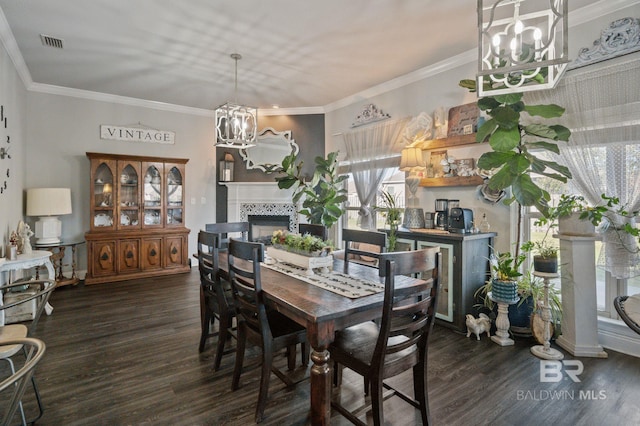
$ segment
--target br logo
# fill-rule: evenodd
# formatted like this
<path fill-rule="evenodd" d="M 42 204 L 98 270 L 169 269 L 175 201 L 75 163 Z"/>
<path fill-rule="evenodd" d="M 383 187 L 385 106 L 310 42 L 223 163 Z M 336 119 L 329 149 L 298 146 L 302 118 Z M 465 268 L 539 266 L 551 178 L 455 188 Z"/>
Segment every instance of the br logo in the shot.
<path fill-rule="evenodd" d="M 560 382 L 566 374 L 574 383 L 581 382 L 578 376 L 583 372 L 584 368 L 583 363 L 578 360 L 565 360 L 561 361 L 547 360 L 542 360 L 540 363 L 540 382 Z"/>

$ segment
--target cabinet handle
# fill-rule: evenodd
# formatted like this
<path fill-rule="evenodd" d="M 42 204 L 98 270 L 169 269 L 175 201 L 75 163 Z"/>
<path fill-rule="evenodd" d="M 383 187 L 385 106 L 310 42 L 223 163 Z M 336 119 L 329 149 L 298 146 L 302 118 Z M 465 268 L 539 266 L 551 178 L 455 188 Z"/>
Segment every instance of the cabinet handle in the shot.
<path fill-rule="evenodd" d="M 103 253 L 101 257 L 101 260 L 105 261 L 109 259 L 109 255 L 107 253 Z"/>
<path fill-rule="evenodd" d="M 173 255 L 177 254 L 178 251 L 176 247 L 174 246 L 173 245 L 171 252 Z"/>
<path fill-rule="evenodd" d="M 154 257 L 158 254 L 157 253 L 155 249 L 153 249 L 150 251 L 150 255 Z"/>
<path fill-rule="evenodd" d="M 128 251 L 126 254 L 126 258 L 129 258 L 130 259 L 134 257 L 134 256 L 132 252 L 133 251 Z"/>

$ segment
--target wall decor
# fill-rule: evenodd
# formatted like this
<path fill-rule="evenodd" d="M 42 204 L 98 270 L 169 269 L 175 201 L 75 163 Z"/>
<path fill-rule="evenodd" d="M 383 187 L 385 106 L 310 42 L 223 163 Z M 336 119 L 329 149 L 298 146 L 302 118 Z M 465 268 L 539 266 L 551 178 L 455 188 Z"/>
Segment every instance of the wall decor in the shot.
<path fill-rule="evenodd" d="M 299 151 L 299 147 L 292 138 L 292 131 L 290 130 L 279 132 L 270 127 L 267 127 L 260 131 L 257 137 L 255 146 L 239 150 L 241 156 L 246 162 L 246 169 L 258 169 L 268 173 L 273 172 L 280 168 L 284 158 L 291 154 L 297 155 Z"/>
<path fill-rule="evenodd" d="M 175 132 L 170 131 L 153 129 L 145 127 L 130 127 L 110 125 L 100 125 L 100 139 L 117 140 L 135 142 L 157 143 L 162 144 L 175 144 Z"/>
<path fill-rule="evenodd" d="M 4 131 L 0 136 L 0 159 L 3 163 L 0 163 L 0 185 L 0 194 L 2 194 L 8 189 L 8 185 L 11 174 L 10 170 L 11 160 L 11 155 L 9 151 L 11 144 L 10 136 L 8 133 L 8 120 L 5 112 L 4 105 L 0 105 L 0 122 L 2 122 Z"/>
<path fill-rule="evenodd" d="M 480 111 L 475 102 L 459 106 L 453 107 L 449 110 L 448 123 L 448 137 L 470 134 L 475 132 Z"/>
<path fill-rule="evenodd" d="M 352 123 L 351 128 L 356 127 L 374 122 L 384 120 L 392 117 L 390 115 L 377 108 L 377 106 L 373 104 L 368 104 L 364 106 L 364 107 L 362 112 L 357 116 L 355 121 Z"/>
<path fill-rule="evenodd" d="M 446 149 L 439 151 L 431 151 L 430 156 L 429 163 L 433 169 L 433 177 L 436 178 L 444 177 L 445 173 L 444 164 L 448 164 L 448 158 Z"/>
<path fill-rule="evenodd" d="M 640 51 L 640 19 L 628 17 L 611 22 L 609 26 L 601 31 L 601 35 L 599 39 L 595 40 L 591 48 L 585 47 L 580 50 L 577 58 L 569 65 L 569 69 L 573 69 L 610 59 L 630 53 Z"/>
<path fill-rule="evenodd" d="M 456 165 L 456 172 L 458 176 L 462 176 L 466 177 L 475 175 L 476 173 L 474 167 L 475 160 L 472 157 L 467 159 L 458 159 L 455 161 Z"/>

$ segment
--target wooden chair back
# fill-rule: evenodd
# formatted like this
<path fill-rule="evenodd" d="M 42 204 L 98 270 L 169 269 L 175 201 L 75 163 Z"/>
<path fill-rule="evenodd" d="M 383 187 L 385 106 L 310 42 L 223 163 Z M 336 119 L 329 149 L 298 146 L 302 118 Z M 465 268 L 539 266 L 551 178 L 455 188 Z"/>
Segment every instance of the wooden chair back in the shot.
<path fill-rule="evenodd" d="M 218 288 L 220 285 L 220 274 L 218 252 L 219 254 L 219 238 L 218 234 L 201 230 L 198 234 L 197 248 L 198 262 L 201 284 L 205 297 L 209 296 L 213 297 L 212 303 L 218 308 L 220 300 L 218 296 Z M 227 304 L 222 293 L 222 302 Z"/>
<path fill-rule="evenodd" d="M 229 236 L 228 234 L 233 234 L 240 233 L 243 240 L 248 240 L 250 226 L 249 222 L 223 222 L 219 223 L 205 224 L 205 231 L 217 234 L 218 236 L 218 249 L 224 249 L 228 246 Z"/>
<path fill-rule="evenodd" d="M 321 238 L 324 240 L 328 240 L 328 229 L 324 225 L 300 223 L 299 226 L 299 233 L 303 235 L 308 234 Z"/>
<path fill-rule="evenodd" d="M 433 327 L 441 266 L 441 255 L 439 246 L 420 250 L 403 252 L 384 253 L 380 255 L 379 275 L 385 278 L 385 294 L 379 335 L 372 360 L 371 368 L 374 376 L 391 377 L 416 365 L 426 361 L 427 341 Z M 396 288 L 395 283 L 398 276 L 415 274 L 420 273 L 425 282 L 419 285 L 406 288 Z"/>
<path fill-rule="evenodd" d="M 269 327 L 262 294 L 260 268 L 260 264 L 264 259 L 264 244 L 252 242 L 231 238 L 229 244 L 228 260 L 229 272 L 229 278 L 232 285 L 234 298 L 238 311 L 248 327 L 257 332 L 265 332 Z"/>
<path fill-rule="evenodd" d="M 345 228 L 342 231 L 342 239 L 344 243 L 344 272 L 347 273 L 349 261 L 353 260 L 354 256 L 363 256 L 370 259 L 378 259 L 381 253 L 386 252 L 387 236 L 385 232 L 360 230 Z M 369 249 L 360 248 L 364 244 L 377 247 L 379 251 L 373 251 Z M 358 262 L 370 266 L 376 266 L 379 264 L 372 262 Z"/>

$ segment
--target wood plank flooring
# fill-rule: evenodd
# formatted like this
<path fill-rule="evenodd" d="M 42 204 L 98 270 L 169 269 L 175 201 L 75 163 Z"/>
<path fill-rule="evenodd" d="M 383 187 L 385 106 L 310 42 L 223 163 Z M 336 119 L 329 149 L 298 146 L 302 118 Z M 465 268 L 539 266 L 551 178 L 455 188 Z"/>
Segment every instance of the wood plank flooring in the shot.
<path fill-rule="evenodd" d="M 215 339 L 210 340 L 204 353 L 198 354 L 199 326 L 199 281 L 196 269 L 187 274 L 126 282 L 59 288 L 52 295 L 53 315 L 42 318 L 36 335 L 47 343 L 47 353 L 35 373 L 45 405 L 45 413 L 38 425 L 252 425 L 260 372 L 256 366 L 259 353 L 252 348 L 245 364 L 253 362 L 254 366 L 244 370 L 239 391 L 230 392 L 233 354 L 224 355 L 220 372 L 212 372 Z M 608 359 L 579 358 L 585 367 L 576 384 L 565 373 L 558 383 L 540 381 L 540 360 L 530 354 L 531 339 L 518 339 L 513 347 L 499 347 L 484 336 L 479 342 L 436 325 L 429 352 L 429 391 L 432 420 L 435 425 L 640 425 L 640 359 L 610 351 Z M 308 423 L 309 392 L 308 380 L 289 390 L 273 375 L 264 425 L 302 425 Z M 385 401 L 385 419 L 389 425 L 419 425 L 419 414 L 396 396 Z M 363 403 L 361 378 L 345 369 L 342 388 L 334 393 L 348 406 L 357 407 Z M 412 387 L 409 373 L 392 380 L 410 392 Z M 331 423 L 341 425 L 350 424 L 335 412 Z M 32 392 L 27 390 L 27 409 L 33 413 Z M 284 356 L 277 361 L 284 366 Z M 301 368 L 298 374 L 309 373 Z"/>

